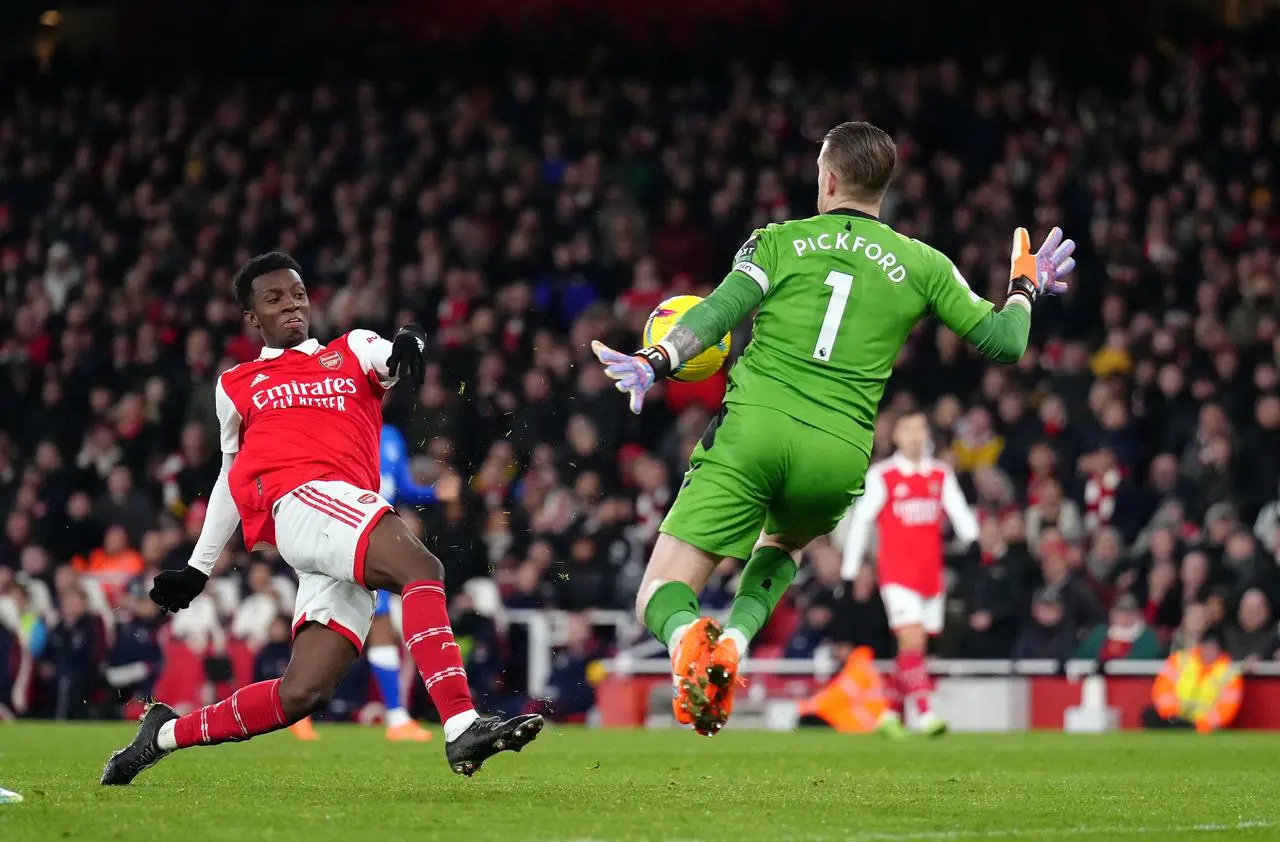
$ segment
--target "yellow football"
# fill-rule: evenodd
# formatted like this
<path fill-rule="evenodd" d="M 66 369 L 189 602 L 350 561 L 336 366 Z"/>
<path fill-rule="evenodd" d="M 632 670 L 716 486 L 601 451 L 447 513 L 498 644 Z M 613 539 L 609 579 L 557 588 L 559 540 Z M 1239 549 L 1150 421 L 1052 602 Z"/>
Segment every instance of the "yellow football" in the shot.
<path fill-rule="evenodd" d="M 649 316 L 643 330 L 643 343 L 646 347 L 658 344 L 685 312 L 701 301 L 701 297 L 693 295 L 680 295 L 665 300 L 658 305 Z M 710 377 L 721 368 L 729 354 L 731 338 L 727 333 L 719 342 L 681 365 L 670 375 L 670 379 L 688 382 L 696 382 Z"/>

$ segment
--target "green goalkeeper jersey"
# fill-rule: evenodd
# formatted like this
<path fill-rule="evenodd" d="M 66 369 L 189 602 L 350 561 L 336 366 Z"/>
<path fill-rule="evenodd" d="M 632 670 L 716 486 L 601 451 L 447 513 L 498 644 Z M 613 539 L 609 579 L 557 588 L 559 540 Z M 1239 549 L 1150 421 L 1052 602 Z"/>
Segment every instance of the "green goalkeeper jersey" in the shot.
<path fill-rule="evenodd" d="M 775 224 L 757 230 L 738 252 L 728 279 L 738 275 L 755 283 L 763 293 L 750 342 L 730 373 L 726 404 L 767 406 L 842 438 L 870 454 L 879 402 L 903 344 L 918 321 L 932 311 L 956 334 L 966 336 L 994 307 L 972 291 L 952 262 L 935 248 L 902 235 L 869 214 L 839 208 L 811 218 Z"/>

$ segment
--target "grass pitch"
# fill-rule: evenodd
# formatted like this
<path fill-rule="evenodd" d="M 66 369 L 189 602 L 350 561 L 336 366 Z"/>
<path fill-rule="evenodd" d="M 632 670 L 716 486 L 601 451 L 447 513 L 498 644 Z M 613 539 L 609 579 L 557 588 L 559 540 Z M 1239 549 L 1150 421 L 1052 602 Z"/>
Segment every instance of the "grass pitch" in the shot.
<path fill-rule="evenodd" d="M 473 780 L 452 775 L 445 764 L 441 737 L 428 744 L 387 744 L 378 729 L 322 725 L 322 741 L 303 745 L 285 731 L 243 744 L 188 750 L 165 760 L 126 788 L 103 788 L 97 782 L 105 758 L 133 734 L 131 725 L 0 725 L 0 786 L 24 793 L 25 803 L 0 807 L 0 840 L 138 840 L 307 842 L 415 839 L 518 842 L 564 840 L 785 840 L 887 842 L 1002 839 L 1069 840 L 1280 840 L 1280 736 L 1244 733 L 1214 735 L 1174 734 L 955 736 L 895 744 L 872 737 L 846 737 L 827 732 L 776 733 L 728 731 L 711 740 L 680 731 L 610 732 L 551 728 L 520 755 L 499 755 Z"/>

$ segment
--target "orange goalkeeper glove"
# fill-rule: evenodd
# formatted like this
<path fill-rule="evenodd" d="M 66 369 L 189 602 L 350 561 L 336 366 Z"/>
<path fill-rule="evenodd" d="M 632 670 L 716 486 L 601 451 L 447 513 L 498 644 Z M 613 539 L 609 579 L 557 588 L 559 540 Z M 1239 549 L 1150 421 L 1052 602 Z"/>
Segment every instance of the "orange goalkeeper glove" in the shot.
<path fill-rule="evenodd" d="M 1062 279 L 1074 269 L 1076 260 L 1072 257 L 1075 247 L 1074 240 L 1064 238 L 1063 232 L 1057 226 L 1051 230 L 1038 251 L 1031 252 L 1029 234 L 1026 229 L 1020 227 L 1014 233 L 1011 260 L 1010 284 L 1007 291 L 1009 295 L 1018 294 L 1025 295 L 1030 303 L 1034 303 L 1039 296 L 1063 294 L 1068 290 L 1068 285 Z"/>

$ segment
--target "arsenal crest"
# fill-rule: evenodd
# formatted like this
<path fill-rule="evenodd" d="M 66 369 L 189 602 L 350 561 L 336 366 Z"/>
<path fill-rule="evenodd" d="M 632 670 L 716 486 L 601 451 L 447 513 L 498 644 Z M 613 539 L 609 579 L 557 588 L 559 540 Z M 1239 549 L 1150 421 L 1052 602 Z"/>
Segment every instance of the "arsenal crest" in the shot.
<path fill-rule="evenodd" d="M 358 502 L 366 505 L 375 503 L 378 499 L 376 494 L 370 493 L 366 493 L 358 498 Z"/>
<path fill-rule="evenodd" d="M 318 359 L 319 363 L 327 369 L 333 370 L 337 369 L 342 365 L 343 359 L 342 354 L 336 350 L 332 350 L 324 353 Z"/>

